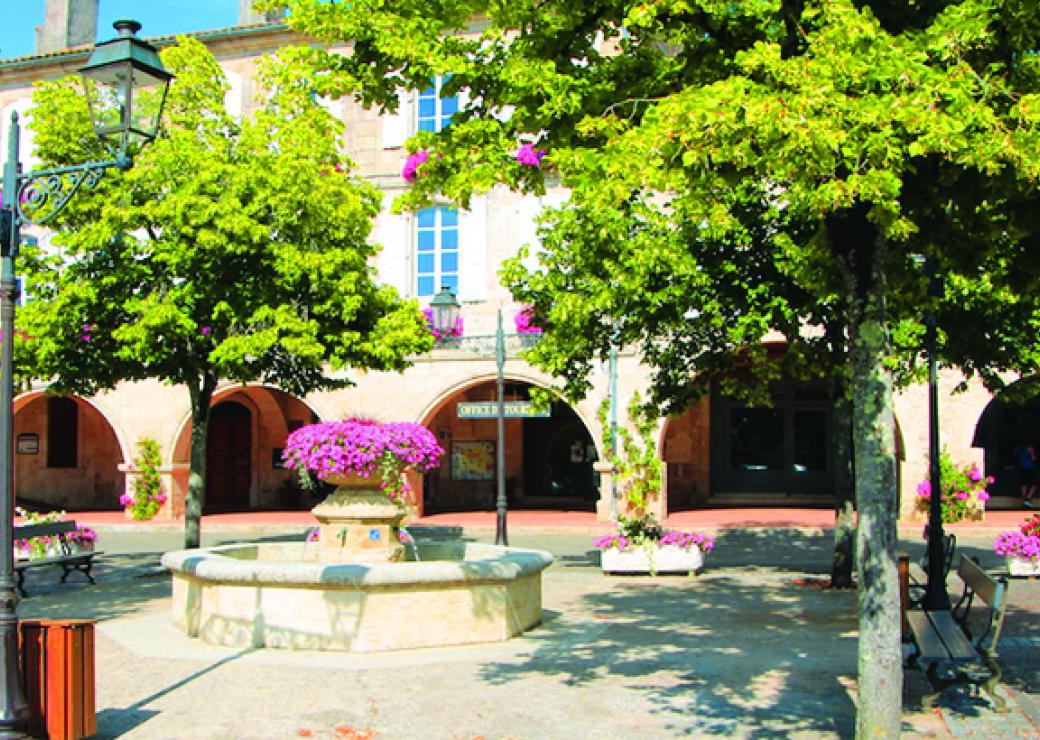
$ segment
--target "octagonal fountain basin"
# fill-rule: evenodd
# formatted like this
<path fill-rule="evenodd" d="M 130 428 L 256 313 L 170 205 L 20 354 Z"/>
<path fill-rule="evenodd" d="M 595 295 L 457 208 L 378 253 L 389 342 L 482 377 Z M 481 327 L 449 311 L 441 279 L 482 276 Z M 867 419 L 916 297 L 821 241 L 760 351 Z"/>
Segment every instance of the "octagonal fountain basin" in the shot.
<path fill-rule="evenodd" d="M 165 553 L 161 562 L 173 575 L 172 611 L 174 625 L 189 635 L 217 645 L 365 652 L 504 641 L 541 622 L 541 573 L 554 560 L 548 552 L 465 542 L 417 541 L 418 561 L 363 565 L 318 562 L 318 548 L 312 543 L 251 543 Z"/>

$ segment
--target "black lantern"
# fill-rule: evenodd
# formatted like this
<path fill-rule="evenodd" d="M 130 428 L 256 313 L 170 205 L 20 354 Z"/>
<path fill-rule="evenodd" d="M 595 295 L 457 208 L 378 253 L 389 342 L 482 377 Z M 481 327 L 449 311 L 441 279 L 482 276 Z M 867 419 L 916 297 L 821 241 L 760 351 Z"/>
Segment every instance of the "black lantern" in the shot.
<path fill-rule="evenodd" d="M 171 76 L 165 69 L 155 48 L 135 35 L 142 25 L 132 20 L 118 20 L 113 25 L 119 33 L 118 37 L 98 44 L 85 65 L 79 71 L 83 75 L 94 128 L 98 136 L 115 142 L 120 158 L 127 157 L 129 145 L 151 141 L 156 135 Z"/>
<path fill-rule="evenodd" d="M 443 286 L 431 301 L 430 306 L 432 310 L 433 328 L 443 337 L 450 336 L 456 327 L 460 313 L 460 305 L 454 293 L 447 286 Z"/>

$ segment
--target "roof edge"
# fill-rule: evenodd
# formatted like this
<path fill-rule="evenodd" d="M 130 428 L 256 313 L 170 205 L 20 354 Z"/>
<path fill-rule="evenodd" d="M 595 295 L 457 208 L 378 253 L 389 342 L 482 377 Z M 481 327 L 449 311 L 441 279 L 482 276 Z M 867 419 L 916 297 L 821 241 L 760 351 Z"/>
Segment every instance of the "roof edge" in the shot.
<path fill-rule="evenodd" d="M 238 36 L 246 37 L 268 32 L 275 32 L 291 30 L 287 23 L 281 22 L 267 22 L 263 23 L 246 25 L 144 38 L 144 40 L 160 48 L 173 44 L 178 37 L 184 36 L 196 38 L 202 41 L 215 40 Z M 66 61 L 88 57 L 95 45 L 94 44 L 74 47 L 55 52 L 4 59 L 0 59 L 0 72 L 31 67 L 42 63 Z"/>

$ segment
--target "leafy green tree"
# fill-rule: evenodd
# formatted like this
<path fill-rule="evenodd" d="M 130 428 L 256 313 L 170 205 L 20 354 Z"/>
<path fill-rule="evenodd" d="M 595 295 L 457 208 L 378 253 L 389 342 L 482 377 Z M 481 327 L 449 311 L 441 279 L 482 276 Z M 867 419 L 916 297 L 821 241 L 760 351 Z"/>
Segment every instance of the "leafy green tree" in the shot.
<path fill-rule="evenodd" d="M 449 89 L 469 89 L 469 104 L 441 134 L 418 134 L 408 146 L 431 152 L 427 167 L 402 205 L 421 206 L 441 194 L 465 205 L 472 194 L 498 184 L 540 193 L 548 168 L 525 167 L 510 155 L 522 137 L 533 138 L 571 193 L 570 203 L 546 221 L 540 271 L 525 277 L 509 267 L 505 278 L 520 295 L 535 298 L 537 319 L 550 331 L 533 359 L 580 388 L 589 361 L 616 340 L 636 346 L 654 370 L 657 399 L 687 398 L 691 371 L 715 374 L 731 365 L 734 348 L 753 348 L 770 328 L 794 340 L 788 363 L 812 361 L 806 348 L 820 345 L 804 327 L 820 327 L 834 351 L 849 358 L 842 374 L 852 405 L 860 628 L 858 736 L 899 735 L 902 679 L 895 556 L 897 518 L 892 382 L 918 373 L 922 313 L 930 301 L 916 255 L 929 255 L 949 277 L 947 298 L 937 307 L 953 315 L 956 293 L 982 302 L 987 286 L 1001 296 L 968 326 L 997 339 L 995 348 L 974 348 L 965 326 L 945 324 L 947 358 L 990 379 L 1003 368 L 1036 367 L 1035 350 L 1016 347 L 1036 323 L 1035 302 L 1021 296 L 1036 284 L 1022 275 L 1029 258 L 1035 258 L 1037 146 L 1040 10 L 1026 0 L 932 0 L 928 2 L 646 0 L 642 2 L 480 2 L 473 0 L 328 3 L 292 0 L 290 23 L 327 44 L 350 43 L 348 55 L 312 48 L 299 61 L 327 74 L 327 91 L 393 110 L 396 87 L 424 88 L 433 75 L 452 75 Z M 1013 318 L 1014 328 L 998 331 L 995 319 Z"/>
<path fill-rule="evenodd" d="M 373 281 L 371 262 L 379 248 L 366 242 L 381 196 L 353 174 L 336 144 L 341 125 L 317 104 L 310 79 L 284 64 L 272 64 L 266 74 L 269 94 L 252 115 L 238 122 L 224 110 L 225 78 L 215 60 L 197 40 L 185 39 L 162 51 L 163 62 L 176 76 L 169 93 L 163 134 L 137 154 L 132 170 L 109 174 L 96 193 L 80 193 L 56 224 L 58 253 L 38 251 L 24 255 L 34 301 L 18 314 L 37 377 L 53 380 L 54 390 L 91 394 L 122 381 L 155 378 L 188 388 L 192 422 L 185 546 L 198 547 L 205 481 L 207 427 L 212 396 L 220 379 L 242 382 L 261 380 L 296 394 L 348 385 L 341 370 L 352 367 L 394 371 L 406 367 L 408 354 L 426 351 L 432 344 L 416 305 Z M 62 165 L 104 155 L 89 127 L 87 110 L 74 80 L 41 84 L 37 91 L 34 124 L 39 157 Z"/>

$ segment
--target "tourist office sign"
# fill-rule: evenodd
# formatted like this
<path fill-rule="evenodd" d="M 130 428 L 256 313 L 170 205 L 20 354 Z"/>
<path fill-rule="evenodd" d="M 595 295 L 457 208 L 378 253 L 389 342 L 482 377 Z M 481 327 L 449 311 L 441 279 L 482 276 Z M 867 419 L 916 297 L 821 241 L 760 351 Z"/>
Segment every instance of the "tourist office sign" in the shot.
<path fill-rule="evenodd" d="M 506 401 L 504 405 L 504 418 L 549 418 L 551 414 L 550 408 L 539 408 L 530 401 Z M 493 401 L 487 402 L 461 402 L 457 404 L 457 418 L 477 419 L 496 418 L 498 414 L 498 403 Z"/>

